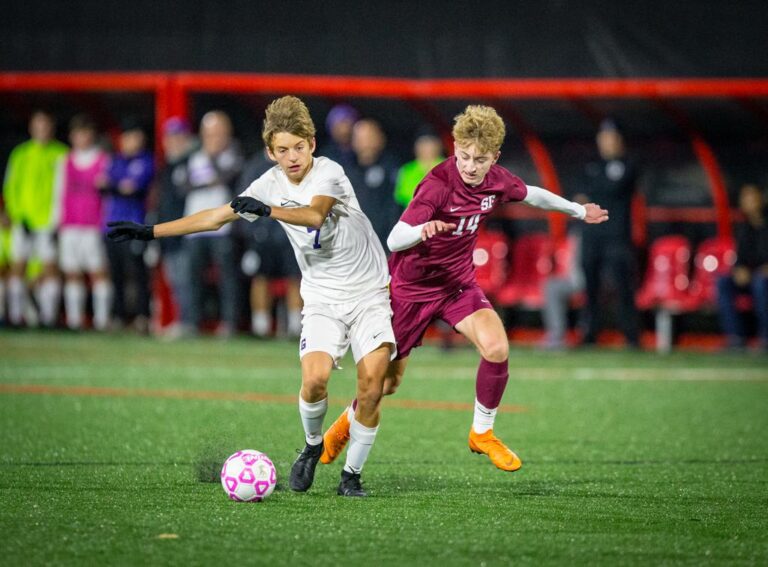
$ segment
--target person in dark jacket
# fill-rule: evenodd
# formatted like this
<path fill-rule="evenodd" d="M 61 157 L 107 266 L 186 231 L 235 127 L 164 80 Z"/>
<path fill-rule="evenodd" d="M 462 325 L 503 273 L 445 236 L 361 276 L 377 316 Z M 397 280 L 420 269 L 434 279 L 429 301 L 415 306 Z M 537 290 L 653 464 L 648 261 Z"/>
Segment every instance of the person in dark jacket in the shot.
<path fill-rule="evenodd" d="M 766 211 L 764 194 L 757 185 L 747 184 L 741 188 L 739 199 L 740 208 L 745 215 L 746 221 L 738 228 L 736 236 L 736 261 L 730 273 L 718 281 L 718 305 L 721 325 L 726 335 L 728 348 L 743 348 L 746 343 L 746 336 L 743 322 L 736 308 L 736 296 L 740 293 L 748 293 L 752 296 L 757 324 L 758 350 L 768 351 L 768 212 Z"/>
<path fill-rule="evenodd" d="M 170 117 L 163 125 L 163 137 L 162 141 L 166 165 L 160 175 L 160 188 L 158 210 L 158 222 L 166 222 L 183 216 L 188 188 L 188 176 L 187 167 L 190 156 L 199 148 L 199 143 L 193 135 L 188 120 L 180 117 Z M 163 239 L 159 241 L 165 273 L 169 281 L 178 312 L 178 322 L 169 328 L 165 333 L 168 338 L 180 337 L 190 333 L 192 326 L 190 307 L 191 290 L 188 278 L 189 266 L 189 256 L 183 245 L 181 237 Z"/>
<path fill-rule="evenodd" d="M 615 121 L 608 119 L 601 122 L 596 141 L 600 159 L 588 164 L 585 170 L 584 195 L 575 200 L 586 202 L 598 202 L 610 212 L 611 221 L 597 225 L 588 231 L 584 231 L 582 243 L 582 264 L 585 280 L 586 302 L 583 321 L 584 328 L 583 343 L 589 345 L 596 342 L 600 324 L 599 317 L 602 307 L 600 294 L 604 275 L 609 274 L 618 296 L 619 305 L 618 320 L 629 346 L 634 348 L 639 346 L 638 316 L 634 300 L 635 286 L 635 252 L 631 238 L 631 204 L 638 177 L 638 169 L 635 163 L 626 156 L 624 140 L 621 130 Z"/>
<path fill-rule="evenodd" d="M 119 143 L 119 152 L 112 157 L 105 178 L 101 180 L 100 187 L 106 194 L 104 222 L 127 220 L 143 224 L 146 213 L 146 200 L 155 172 L 153 157 L 146 147 L 146 133 L 141 123 L 131 117 L 123 120 Z M 150 303 L 149 274 L 143 258 L 147 243 L 137 241 L 128 246 L 120 246 L 108 240 L 106 244 L 110 270 L 114 291 L 113 308 L 115 325 L 123 325 L 132 319 L 134 328 L 141 333 L 147 333 L 149 329 Z M 127 302 L 129 284 L 136 287 L 136 304 L 133 309 L 129 309 Z"/>

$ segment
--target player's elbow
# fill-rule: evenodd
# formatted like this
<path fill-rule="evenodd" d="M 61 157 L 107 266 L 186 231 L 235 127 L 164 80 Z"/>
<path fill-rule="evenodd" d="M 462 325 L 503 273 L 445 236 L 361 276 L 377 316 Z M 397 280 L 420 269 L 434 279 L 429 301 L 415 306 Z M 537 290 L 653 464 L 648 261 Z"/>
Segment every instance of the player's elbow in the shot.
<path fill-rule="evenodd" d="M 210 209 L 203 223 L 204 224 L 203 231 L 216 231 L 233 220 L 231 212 L 227 206 L 214 209 Z"/>
<path fill-rule="evenodd" d="M 307 225 L 309 229 L 315 230 L 319 230 L 321 229 L 326 217 L 322 213 L 318 211 L 313 211 L 313 213 L 309 219 Z"/>
<path fill-rule="evenodd" d="M 395 241 L 393 238 L 392 233 L 390 233 L 387 239 L 386 244 L 390 252 L 394 252 L 398 251 L 396 245 Z"/>
<path fill-rule="evenodd" d="M 395 228 L 389 235 L 386 242 L 388 249 L 392 252 L 398 252 L 403 250 L 407 248 L 407 246 L 403 244 L 402 239 L 398 238 Z"/>

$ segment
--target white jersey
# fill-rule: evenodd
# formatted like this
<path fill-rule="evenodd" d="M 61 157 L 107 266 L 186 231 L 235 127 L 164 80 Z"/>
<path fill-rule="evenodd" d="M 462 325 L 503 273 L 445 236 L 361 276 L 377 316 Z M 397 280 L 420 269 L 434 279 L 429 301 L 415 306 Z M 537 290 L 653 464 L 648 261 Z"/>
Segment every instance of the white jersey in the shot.
<path fill-rule="evenodd" d="M 342 167 L 337 163 L 325 157 L 316 157 L 311 169 L 299 185 L 292 184 L 279 166 L 275 166 L 253 182 L 241 195 L 257 199 L 268 205 L 286 208 L 310 206 L 313 197 L 320 195 L 333 197 L 336 201 L 320 230 L 279 221 L 289 238 L 302 273 L 301 294 L 305 304 L 338 304 L 356 301 L 386 287 L 389 281 L 389 276 L 385 254 L 369 220 L 361 210 L 353 188 Z M 242 217 L 252 222 L 260 217 L 241 213 Z"/>

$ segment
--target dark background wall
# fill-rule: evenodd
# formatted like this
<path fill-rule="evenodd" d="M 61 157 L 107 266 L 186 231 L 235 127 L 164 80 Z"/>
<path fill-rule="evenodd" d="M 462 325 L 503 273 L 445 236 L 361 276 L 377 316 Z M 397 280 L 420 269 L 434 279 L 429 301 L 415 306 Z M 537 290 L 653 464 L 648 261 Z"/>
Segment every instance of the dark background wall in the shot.
<path fill-rule="evenodd" d="M 748 0 L 706 2 L 658 0 L 599 2 L 556 0 L 533 2 L 471 2 L 467 1 L 317 2 L 162 0 L 153 1 L 35 0 L 3 3 L 0 19 L 0 70 L 191 70 L 440 77 L 541 77 L 768 76 L 768 20 L 765 1 Z"/>

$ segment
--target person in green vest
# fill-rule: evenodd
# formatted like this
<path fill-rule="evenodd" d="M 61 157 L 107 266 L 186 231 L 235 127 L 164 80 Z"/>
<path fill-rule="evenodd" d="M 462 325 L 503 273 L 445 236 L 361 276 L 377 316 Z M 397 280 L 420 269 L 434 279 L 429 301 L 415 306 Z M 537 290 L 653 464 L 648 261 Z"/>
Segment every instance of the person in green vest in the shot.
<path fill-rule="evenodd" d="M 414 145 L 415 159 L 403 165 L 399 170 L 394 192 L 394 198 L 397 204 L 404 210 L 412 199 L 416 188 L 421 181 L 434 166 L 444 160 L 442 143 L 439 137 L 432 131 L 422 130 L 417 135 Z"/>
<path fill-rule="evenodd" d="M 10 221 L 0 202 L 0 327 L 6 323 L 6 295 L 8 272 L 10 265 Z"/>
<path fill-rule="evenodd" d="M 58 169 L 69 148 L 55 138 L 55 119 L 48 111 L 38 110 L 32 114 L 29 124 L 30 139 L 14 148 L 9 157 L 3 189 L 4 208 L 11 224 L 11 263 L 8 284 L 8 318 L 11 325 L 21 325 L 27 314 L 27 289 L 25 276 L 28 261 L 36 258 L 42 265 L 41 273 L 34 283 L 34 291 L 42 324 L 46 326 L 54 326 L 58 317 L 61 286 L 56 265 L 56 249 L 54 239 L 57 199 L 54 185 Z"/>

